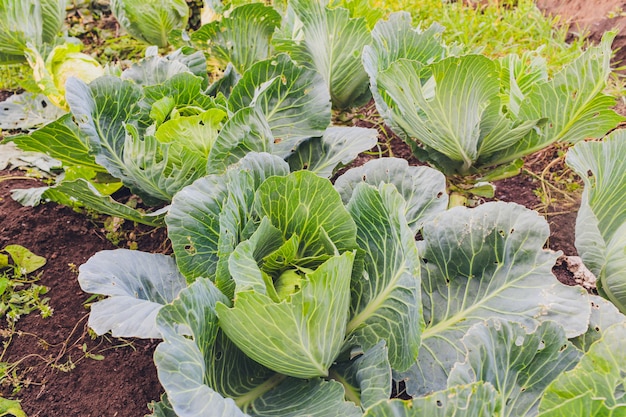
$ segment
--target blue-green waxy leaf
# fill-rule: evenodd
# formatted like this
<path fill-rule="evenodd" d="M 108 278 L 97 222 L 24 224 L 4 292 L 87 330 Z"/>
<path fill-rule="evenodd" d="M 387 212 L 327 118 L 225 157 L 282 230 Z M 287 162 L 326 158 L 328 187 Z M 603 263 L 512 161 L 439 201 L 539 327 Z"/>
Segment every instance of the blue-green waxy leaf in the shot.
<path fill-rule="evenodd" d="M 121 80 L 115 77 L 106 76 L 93 81 L 89 86 L 78 79 L 70 78 L 66 85 L 66 97 L 81 133 L 86 139 L 90 150 L 95 156 L 96 162 L 107 169 L 113 176 L 120 178 L 124 176 L 124 164 L 121 158 L 126 136 L 125 123 L 147 123 L 147 115 L 139 108 L 138 103 L 141 98 L 141 90 L 131 82 Z"/>
<path fill-rule="evenodd" d="M 221 327 L 231 340 L 248 356 L 267 367 L 283 374 L 305 379 L 328 375 L 328 370 L 336 358 L 343 344 L 350 300 L 350 283 L 354 254 L 348 252 L 331 258 L 305 277 L 301 289 L 292 294 L 290 298 L 277 303 L 266 295 L 252 291 L 238 292 L 232 309 L 223 304 L 218 304 L 216 308 Z"/>
<path fill-rule="evenodd" d="M 624 387 L 626 371 L 626 356 L 623 347 L 623 343 L 626 337 L 626 326 L 623 322 L 611 326 L 604 331 L 600 339 L 591 345 L 590 349 L 581 359 L 577 366 L 569 372 L 563 373 L 549 385 L 539 405 L 540 417 L 597 416 L 626 416 L 626 402 L 624 396 Z"/>
<path fill-rule="evenodd" d="M 378 188 L 382 184 L 393 184 L 405 200 L 404 214 L 409 225 L 414 233 L 421 229 L 425 221 L 447 209 L 448 203 L 448 196 L 446 192 L 446 181 L 444 176 L 441 172 L 431 168 L 410 166 L 405 159 L 395 158 L 381 158 L 370 161 L 359 167 L 348 170 L 336 180 L 335 187 L 342 197 L 344 204 L 348 204 L 358 184 L 366 183 Z"/>
<path fill-rule="evenodd" d="M 537 151 L 556 141 L 576 143 L 588 138 L 600 138 L 625 119 L 612 109 L 615 104 L 615 98 L 604 94 L 611 68 L 611 44 L 616 35 L 616 32 L 607 32 L 599 45 L 591 47 L 575 60 L 564 68 L 551 79 L 535 84 L 520 103 L 519 117 L 528 120 L 543 118 L 548 119 L 517 144 L 496 154 L 489 159 L 489 163 L 500 163 L 510 161 Z"/>
<path fill-rule="evenodd" d="M 446 390 L 436 392 L 424 397 L 415 398 L 411 401 L 404 401 L 396 399 L 380 402 L 366 412 L 364 417 L 420 417 L 424 416 L 435 417 L 490 417 L 499 415 L 500 401 L 496 391 L 490 383 L 477 382 L 472 384 L 452 387 Z"/>
<path fill-rule="evenodd" d="M 351 402 L 344 400 L 345 392 L 342 385 L 335 381 L 329 381 L 322 379 L 305 380 L 288 378 L 273 390 L 264 395 L 244 409 L 252 416 L 265 417 L 298 417 L 302 416 L 321 417 L 361 417 L 363 412 Z"/>
<path fill-rule="evenodd" d="M 311 137 L 321 136 L 330 122 L 331 106 L 329 93 L 321 76 L 313 70 L 298 66 L 284 53 L 270 59 L 256 63 L 243 74 L 243 78 L 235 85 L 229 98 L 229 106 L 233 112 L 249 106 L 254 107 L 265 116 L 274 138 L 274 153 L 284 157 L 293 152 L 300 142 Z"/>
<path fill-rule="evenodd" d="M 180 271 L 190 282 L 199 276 L 214 277 L 218 269 L 218 261 L 227 262 L 229 253 L 235 248 L 251 215 L 250 211 L 256 188 L 268 177 L 274 175 L 286 175 L 289 171 L 288 164 L 278 157 L 267 154 L 249 154 L 223 175 L 209 175 L 184 188 L 174 198 L 166 220 L 169 235 Z"/>
<path fill-rule="evenodd" d="M 583 180 L 585 185 L 580 208 L 576 223 L 576 246 L 585 264 L 598 278 L 597 284 L 599 292 L 613 302 L 622 313 L 626 312 L 626 191 L 626 182 L 624 175 L 626 168 L 626 135 L 624 130 L 617 130 L 601 142 L 586 142 L 578 144 L 568 152 L 566 162 Z"/>
<path fill-rule="evenodd" d="M 161 338 L 161 334 L 157 329 L 155 319 L 158 312 L 164 305 L 171 302 L 185 286 L 185 278 L 178 272 L 175 261 L 168 256 L 121 249 L 111 251 L 100 251 L 80 267 L 78 280 L 84 292 L 111 296 L 92 305 L 88 324 L 98 334 L 102 334 L 110 330 L 115 337 Z"/>
<path fill-rule="evenodd" d="M 181 292 L 177 300 L 162 309 L 157 318 L 157 326 L 164 340 L 155 350 L 155 359 L 160 381 L 165 389 L 172 407 L 178 417 L 188 417 L 206 415 L 212 415 L 228 417 L 241 417 L 245 416 L 232 399 L 226 399 L 213 389 L 205 384 L 207 369 L 215 358 L 215 353 L 212 349 L 219 331 L 214 308 L 217 302 L 228 302 L 225 296 L 207 279 L 198 279 L 195 283 Z"/>
<path fill-rule="evenodd" d="M 620 323 L 626 323 L 626 316 L 620 312 L 614 304 L 602 297 L 594 295 L 589 296 L 591 307 L 591 314 L 587 332 L 577 337 L 570 340 L 573 344 L 583 352 L 587 352 L 592 344 L 603 337 L 605 331 L 612 325 Z"/>
<path fill-rule="evenodd" d="M 132 80 L 135 84 L 143 86 L 152 86 L 162 84 L 176 75 L 182 73 L 190 73 L 207 81 L 207 75 L 206 60 L 203 53 L 199 51 L 189 55 L 184 54 L 180 50 L 163 57 L 156 55 L 148 56 L 130 67 L 124 70 L 121 75 L 121 79 L 128 80 Z"/>
<path fill-rule="evenodd" d="M 366 45 L 363 51 L 363 66 L 369 77 L 371 90 L 378 111 L 388 125 L 392 127 L 396 132 L 401 133 L 401 129 L 394 125 L 393 118 L 382 92 L 378 88 L 377 81 L 378 73 L 387 69 L 391 63 L 399 59 L 408 59 L 415 60 L 424 64 L 429 64 L 444 57 L 445 49 L 439 37 L 444 28 L 438 24 L 434 24 L 424 31 L 412 26 L 412 16 L 407 12 L 398 12 L 390 15 L 388 20 L 379 20 L 372 31 L 372 45 Z"/>
<path fill-rule="evenodd" d="M 483 158 L 510 147 L 519 141 L 537 124 L 538 118 L 519 123 L 505 117 L 501 110 L 499 72 L 494 61 L 481 55 L 467 55 L 460 57 L 451 57 L 427 66 L 416 60 L 401 59 L 391 64 L 389 68 L 379 73 L 377 78 L 378 86 L 390 98 L 388 102 L 394 123 L 402 129 L 406 136 L 417 140 L 426 146 L 429 159 L 448 172 L 468 173 Z"/>
<path fill-rule="evenodd" d="M 303 169 L 311 171 L 320 176 L 330 178 L 338 167 L 346 165 L 356 158 L 360 153 L 372 148 L 377 144 L 377 130 L 355 127 L 329 127 L 320 138 L 313 138 L 300 145 L 295 152 L 287 160 L 292 171 Z"/>
<path fill-rule="evenodd" d="M 422 298 L 426 327 L 422 333 L 422 344 L 416 364 L 407 372 L 402 375 L 406 380 L 408 392 L 412 395 L 445 389 L 448 373 L 465 352 L 460 339 L 472 325 L 490 318 L 515 321 L 532 330 L 539 322 L 553 320 L 564 326 L 567 337 L 574 337 L 586 332 L 591 307 L 583 287 L 570 287 L 560 284 L 551 272 L 558 254 L 542 248 L 550 232 L 546 221 L 535 212 L 513 203 L 487 203 L 474 209 L 460 207 L 448 210 L 427 223 L 422 230 L 423 242 L 418 242 L 422 261 Z"/>
<path fill-rule="evenodd" d="M 275 28 L 280 24 L 281 16 L 273 8 L 260 3 L 242 5 L 233 9 L 228 15 L 219 20 L 205 25 L 191 35 L 191 40 L 198 45 L 208 49 L 210 60 L 223 69 L 230 63 L 242 74 L 255 63 L 270 57 L 270 40 Z"/>
<path fill-rule="evenodd" d="M 500 416 L 514 416 L 537 415 L 539 401 L 547 386 L 559 375 L 575 366 L 582 353 L 568 342 L 562 327 L 551 321 L 544 322 L 536 330 L 529 332 L 520 324 L 503 320 L 491 319 L 485 322 L 474 325 L 463 338 L 463 344 L 468 352 L 464 363 L 457 363 L 451 372 L 447 382 L 450 387 L 482 381 L 493 385 L 500 398 Z"/>
<path fill-rule="evenodd" d="M 352 294 L 351 317 L 347 330 L 357 344 L 367 350 L 381 341 L 386 339 L 390 365 L 397 370 L 405 370 L 415 363 L 420 345 L 420 336 L 423 325 L 421 310 L 420 275 L 420 263 L 413 233 L 409 227 L 404 214 L 404 200 L 393 185 L 382 185 L 380 189 L 364 183 L 357 186 L 347 207 L 357 226 L 357 239 L 359 246 L 365 251 L 364 260 L 365 270 L 363 276 L 356 276 L 352 284 Z"/>
<path fill-rule="evenodd" d="M 24 130 L 42 126 L 59 118 L 65 114 L 65 110 L 53 105 L 51 101 L 43 94 L 38 94 L 26 91 L 22 93 L 12 95 L 0 103 L 0 129 L 7 130 L 20 129 Z"/>
<path fill-rule="evenodd" d="M 300 64 L 313 68 L 322 76 L 330 93 L 333 106 L 337 108 L 345 108 L 365 102 L 369 97 L 367 76 L 361 63 L 361 54 L 364 46 L 370 42 L 371 36 L 365 20 L 361 18 L 349 18 L 349 10 L 341 8 L 330 9 L 322 2 L 314 0 L 299 0 L 290 2 L 290 6 L 299 20 L 301 33 L 296 35 L 295 39 L 280 39 L 275 42 L 276 49 L 282 52 L 287 52 Z"/>
<path fill-rule="evenodd" d="M 265 152 L 274 154 L 274 138 L 266 119 L 259 111 L 253 108 L 243 108 L 233 115 L 229 119 L 219 133 L 209 154 L 207 165 L 207 173 L 216 174 L 224 172 L 227 167 L 238 161 L 250 152 Z"/>
<path fill-rule="evenodd" d="M 346 397 L 364 409 L 368 408 L 380 401 L 389 399 L 391 394 L 392 380 L 392 371 L 387 357 L 388 353 L 384 340 L 381 340 L 377 345 L 366 351 L 351 351 L 351 356 L 360 355 L 348 362 L 341 362 L 330 371 L 333 376 L 340 375 L 336 379 L 341 380 L 346 390 Z"/>
<path fill-rule="evenodd" d="M 185 0 L 145 0 L 141 1 L 125 0 L 111 0 L 111 9 L 118 22 L 130 35 L 139 40 L 151 45 L 156 45 L 161 48 L 168 46 L 168 34 L 175 29 L 182 29 L 186 26 L 189 15 L 189 8 Z"/>

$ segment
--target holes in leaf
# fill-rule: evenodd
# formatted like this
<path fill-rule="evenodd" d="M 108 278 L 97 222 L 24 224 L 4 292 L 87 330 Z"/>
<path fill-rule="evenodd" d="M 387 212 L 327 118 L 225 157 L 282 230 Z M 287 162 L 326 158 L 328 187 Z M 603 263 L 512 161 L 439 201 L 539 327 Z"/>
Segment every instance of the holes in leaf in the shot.
<path fill-rule="evenodd" d="M 502 237 L 504 238 L 506 234 L 505 234 L 504 230 L 498 230 L 498 234 Z"/>
<path fill-rule="evenodd" d="M 45 108 L 48 106 L 47 102 L 44 100 L 42 100 L 41 103 L 42 107 Z"/>
<path fill-rule="evenodd" d="M 438 199 L 442 197 L 443 196 L 443 192 L 439 192 L 436 196 L 437 199 L 438 197 Z"/>
<path fill-rule="evenodd" d="M 587 171 L 587 176 L 589 177 L 593 177 L 593 172 L 590 170 Z"/>
<path fill-rule="evenodd" d="M 596 332 L 600 332 L 601 330 L 599 326 L 595 326 L 594 329 Z"/>
<path fill-rule="evenodd" d="M 439 408 L 443 407 L 443 404 L 441 400 L 437 400 L 436 403 L 437 407 L 441 407 Z"/>
<path fill-rule="evenodd" d="M 422 258 L 422 260 L 424 264 L 428 264 L 429 261 L 425 258 Z"/>
<path fill-rule="evenodd" d="M 362 180 L 365 181 L 366 181 L 367 176 L 365 174 L 362 176 Z"/>
<path fill-rule="evenodd" d="M 223 357 L 223 352 L 221 351 L 217 351 L 215 354 L 215 360 L 218 361 L 222 359 Z"/>

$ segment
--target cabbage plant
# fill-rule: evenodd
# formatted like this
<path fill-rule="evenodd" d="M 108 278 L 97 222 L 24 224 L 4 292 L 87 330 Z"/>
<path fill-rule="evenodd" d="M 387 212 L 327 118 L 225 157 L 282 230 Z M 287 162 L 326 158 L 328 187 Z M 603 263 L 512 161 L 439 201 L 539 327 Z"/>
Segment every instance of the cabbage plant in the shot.
<path fill-rule="evenodd" d="M 150 45 L 155 45 L 159 47 L 166 47 L 168 44 L 168 37 L 171 31 L 178 29 L 184 29 L 187 23 L 189 16 L 189 8 L 185 0 L 111 0 L 111 9 L 115 17 L 123 28 L 132 36 L 137 39 Z"/>
<path fill-rule="evenodd" d="M 515 204 L 489 203 L 474 209 L 459 207 L 446 212 L 445 177 L 428 167 L 409 167 L 406 161 L 386 157 L 350 170 L 332 183 L 307 171 L 289 172 L 288 163 L 273 155 L 251 153 L 221 174 L 211 174 L 184 188 L 175 196 L 166 220 L 176 258 L 123 250 L 99 253 L 80 268 L 79 282 L 86 291 L 112 295 L 94 306 L 89 323 L 99 334 L 111 330 L 114 335 L 152 337 L 158 334 L 164 339 L 155 352 L 155 362 L 168 398 L 154 407 L 155 415 L 196 416 L 210 414 L 265 416 L 275 415 L 350 416 L 419 415 L 442 410 L 481 409 L 489 415 L 535 415 L 547 387 L 605 338 L 607 328 L 624 320 L 596 297 L 591 301 L 583 288 L 562 286 L 550 272 L 559 254 L 542 249 L 550 230 L 541 215 Z M 389 400 L 393 379 L 403 381 L 413 401 Z M 119 314 L 132 304 L 135 315 Z M 105 267 L 115 258 L 116 268 Z"/>
<path fill-rule="evenodd" d="M 0 0 L 0 64 L 6 64 L 17 63 L 26 61 L 25 53 L 28 48 L 32 48 L 43 53 L 43 46 L 54 44 L 65 20 L 67 0 Z"/>
<path fill-rule="evenodd" d="M 519 172 L 521 158 L 557 142 L 575 143 L 589 137 L 600 137 L 624 119 L 612 110 L 615 99 L 603 93 L 610 71 L 611 43 L 615 36 L 614 32 L 605 34 L 600 45 L 592 47 L 552 77 L 548 76 L 545 66 L 541 61 L 523 57 L 511 56 L 496 60 L 473 54 L 441 58 L 443 47 L 437 45 L 437 31 L 429 29 L 421 33 L 410 28 L 407 19 L 400 16 L 378 23 L 374 31 L 375 42 L 366 50 L 364 61 L 379 110 L 390 126 L 410 144 L 418 157 L 442 170 L 448 177 L 459 176 L 455 185 L 469 189 L 478 181 L 491 180 Z M 476 193 L 486 192 L 480 187 L 474 187 Z M 475 179 L 465 185 L 466 178 Z"/>
<path fill-rule="evenodd" d="M 150 56 L 119 74 L 100 77 L 89 84 L 71 77 L 66 86 L 70 113 L 28 135 L 11 138 L 21 149 L 45 152 L 64 163 L 66 173 L 55 186 L 16 191 L 12 196 L 25 204 L 37 204 L 42 198 L 68 205 L 81 204 L 103 213 L 151 225 L 162 225 L 164 211 L 143 212 L 114 201 L 109 195 L 124 185 L 150 207 L 168 204 L 177 192 L 205 174 L 220 173 L 250 152 L 268 152 L 287 160 L 292 170 L 307 169 L 329 178 L 338 167 L 354 159 L 357 154 L 374 146 L 377 135 L 373 129 L 329 126 L 331 105 L 328 92 L 321 77 L 313 71 L 296 65 L 287 55 L 281 54 L 269 60 L 257 62 L 237 80 L 227 98 L 209 85 L 205 58 L 201 52 L 185 55 L 179 51 L 167 57 Z"/>
<path fill-rule="evenodd" d="M 623 192 L 626 188 L 624 173 L 626 169 L 626 131 L 617 129 L 600 142 L 584 142 L 575 146 L 568 151 L 566 162 L 582 179 L 585 185 L 581 203 L 576 222 L 576 247 L 587 267 L 596 275 L 598 292 L 613 302 L 622 312 L 626 312 L 626 240 L 624 231 L 626 230 L 626 196 Z"/>

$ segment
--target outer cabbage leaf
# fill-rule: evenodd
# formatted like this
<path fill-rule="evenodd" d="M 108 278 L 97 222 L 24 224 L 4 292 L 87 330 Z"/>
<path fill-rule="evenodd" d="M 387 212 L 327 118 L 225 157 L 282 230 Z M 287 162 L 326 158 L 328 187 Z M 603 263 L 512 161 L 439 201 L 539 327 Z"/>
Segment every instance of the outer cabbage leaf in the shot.
<path fill-rule="evenodd" d="M 160 312 L 158 319 L 159 327 L 165 341 L 156 349 L 155 356 L 160 379 L 176 412 L 179 417 L 194 417 L 199 415 L 246 416 L 238 407 L 253 416 L 293 416 L 308 415 L 316 417 L 331 416 L 359 416 L 360 412 L 353 404 L 345 402 L 342 386 L 336 382 L 317 379 L 307 381 L 295 379 L 272 373 L 244 356 L 224 338 L 218 329 L 215 308 L 216 302 L 229 302 L 209 280 L 200 278 L 187 289 L 182 291 L 179 298 Z M 232 398 L 224 398 L 225 394 Z"/>
<path fill-rule="evenodd" d="M 206 369 L 205 359 L 214 359 L 211 349 L 217 336 L 218 330 L 217 319 L 214 309 L 216 302 L 221 301 L 228 302 L 224 295 L 207 279 L 199 279 L 192 285 L 181 292 L 177 300 L 162 309 L 157 318 L 158 329 L 163 336 L 164 342 L 159 345 L 155 352 L 155 361 L 161 383 L 165 389 L 173 409 L 178 417 L 209 415 L 229 417 L 245 416 L 231 399 L 226 399 L 203 383 Z"/>
<path fill-rule="evenodd" d="M 15 143 L 22 150 L 46 153 L 66 165 L 78 165 L 89 168 L 97 172 L 104 172 L 103 167 L 96 163 L 95 159 L 89 152 L 89 147 L 77 126 L 73 121 L 71 115 L 67 114 L 52 122 L 26 135 L 11 136 L 9 140 Z"/>
<path fill-rule="evenodd" d="M 590 295 L 591 309 L 591 314 L 587 332 L 577 337 L 570 340 L 573 344 L 583 352 L 587 352 L 592 344 L 603 337 L 605 331 L 612 325 L 626 322 L 626 316 L 619 312 L 613 303 L 599 296 L 594 295 Z"/>
<path fill-rule="evenodd" d="M 526 329 L 517 323 L 493 319 L 474 325 L 463 338 L 463 343 L 467 351 L 465 362 L 456 364 L 452 370 L 448 379 L 448 386 L 463 385 L 479 381 L 490 383 L 499 394 L 501 407 L 499 416 L 515 416 L 536 415 L 540 399 L 547 386 L 561 374 L 575 366 L 582 354 L 566 338 L 562 327 L 554 322 L 544 322 L 535 330 L 528 333 Z"/>
<path fill-rule="evenodd" d="M 313 172 L 322 177 L 330 178 L 338 167 L 346 165 L 356 158 L 361 153 L 376 146 L 378 134 L 376 130 L 356 127 L 329 127 L 321 137 L 311 139 L 300 145 L 295 152 L 287 160 L 292 171 L 303 169 Z"/>
<path fill-rule="evenodd" d="M 274 139 L 272 133 L 265 117 L 257 110 L 253 108 L 243 108 L 230 117 L 219 133 L 209 154 L 207 164 L 207 172 L 213 174 L 223 173 L 229 166 L 235 163 L 248 154 L 252 152 L 262 153 L 263 152 L 274 154 Z"/>
<path fill-rule="evenodd" d="M 110 330 L 115 337 L 161 338 L 161 334 L 157 328 L 155 319 L 159 310 L 166 304 L 171 302 L 185 286 L 185 279 L 177 270 L 175 262 L 171 257 L 159 254 L 152 254 L 136 251 L 120 249 L 111 251 L 100 251 L 79 268 L 79 283 L 84 292 L 111 296 L 92 305 L 88 324 L 98 334 L 102 334 Z"/>
<path fill-rule="evenodd" d="M 385 341 L 381 340 L 380 342 L 370 349 L 364 352 L 360 349 L 354 349 L 350 352 L 351 358 L 356 357 L 348 362 L 341 362 L 331 370 L 331 376 L 335 377 L 334 379 L 341 381 L 346 391 L 346 398 L 365 409 L 369 408 L 380 401 L 389 399 L 391 394 L 392 380 L 392 371 L 388 359 L 388 349 L 386 348 Z"/>
<path fill-rule="evenodd" d="M 41 94 L 36 94 L 29 92 L 24 92 L 19 94 L 15 94 L 0 103 L 0 129 L 7 130 L 24 129 L 29 129 L 49 123 L 64 115 L 65 111 L 52 104 L 48 98 Z"/>
<path fill-rule="evenodd" d="M 623 342 L 626 337 L 626 324 L 622 323 L 611 326 L 605 330 L 601 338 L 593 344 L 574 369 L 561 375 L 549 385 L 539 405 L 539 415 L 543 417 L 572 416 L 621 416 L 626 415 L 626 404 L 624 393 L 626 355 L 623 347 Z"/>
<path fill-rule="evenodd" d="M 190 54 L 186 54 L 179 50 L 163 57 L 157 55 L 156 52 L 149 49 L 146 53 L 146 57 L 137 63 L 126 69 L 121 73 L 121 78 L 125 80 L 133 80 L 137 85 L 146 86 L 150 86 L 162 84 L 176 75 L 176 74 L 190 72 L 203 80 L 204 86 L 208 81 L 206 60 L 203 53 L 199 51 Z"/>
<path fill-rule="evenodd" d="M 275 42 L 276 49 L 290 54 L 294 60 L 303 65 L 310 66 L 321 74 L 329 90 L 333 106 L 341 109 L 362 104 L 369 98 L 367 75 L 363 69 L 361 62 L 361 54 L 364 46 L 372 40 L 364 18 L 349 18 L 349 10 L 341 8 L 330 9 L 324 5 L 327 3 L 314 0 L 299 0 L 289 3 L 299 21 L 301 33 L 296 32 L 296 37 L 292 39 L 280 39 Z"/>
<path fill-rule="evenodd" d="M 168 208 L 167 206 L 153 212 L 146 213 L 116 201 L 108 195 L 104 194 L 95 187 L 93 183 L 81 178 L 72 180 L 62 181 L 58 184 L 44 190 L 39 199 L 50 200 L 62 204 L 70 206 L 83 206 L 103 214 L 121 218 L 155 227 L 160 227 L 164 226 L 164 218 Z M 17 195 L 13 196 L 17 201 Z"/>
<path fill-rule="evenodd" d="M 404 371 L 415 363 L 420 345 L 420 335 L 423 328 L 420 287 L 420 263 L 413 233 L 408 226 L 404 213 L 405 201 L 393 185 L 387 184 L 378 188 L 362 183 L 357 186 L 347 207 L 357 226 L 357 242 L 364 251 L 365 270 L 363 276 L 355 276 L 351 286 L 352 293 L 351 317 L 347 330 L 352 337 L 351 343 L 357 344 L 366 349 L 370 349 L 382 340 L 386 340 L 389 351 L 389 361 L 393 369 Z"/>
<path fill-rule="evenodd" d="M 427 396 L 413 399 L 412 401 L 390 400 L 376 404 L 365 413 L 364 417 L 420 417 L 424 416 L 435 417 L 490 417 L 499 415 L 500 404 L 498 395 L 492 385 L 483 381 L 462 386 L 455 386 L 443 391 L 436 392 Z"/>
<path fill-rule="evenodd" d="M 230 63 L 242 74 L 256 62 L 266 59 L 270 56 L 270 40 L 275 29 L 280 23 L 281 18 L 279 13 L 272 8 L 260 3 L 254 3 L 237 6 L 226 16 L 219 20 L 214 21 L 203 26 L 191 35 L 191 40 L 199 46 L 208 49 L 209 56 L 215 65 L 223 69 Z"/>
<path fill-rule="evenodd" d="M 388 125 L 392 127 L 395 132 L 402 133 L 401 129 L 395 124 L 387 102 L 388 96 L 383 97 L 385 91 L 380 91 L 377 84 L 378 73 L 387 69 L 391 63 L 399 59 L 411 59 L 425 64 L 429 64 L 444 57 L 446 50 L 441 41 L 440 37 L 443 27 L 435 23 L 424 31 L 412 27 L 412 16 L 407 12 L 398 12 L 390 15 L 388 20 L 379 20 L 371 33 L 372 39 L 371 45 L 366 45 L 363 51 L 363 66 L 369 77 L 371 90 L 378 111 Z"/>
<path fill-rule="evenodd" d="M 417 233 L 422 227 L 425 222 L 435 215 L 447 209 L 448 205 L 448 197 L 446 193 L 446 180 L 442 173 L 432 168 L 410 166 L 405 159 L 395 158 L 381 158 L 370 161 L 359 167 L 348 170 L 336 180 L 335 187 L 342 197 L 344 204 L 348 204 L 358 184 L 363 182 L 378 187 L 383 183 L 393 184 L 405 200 L 404 215 L 413 233 Z"/>
<path fill-rule="evenodd" d="M 626 131 L 618 130 L 610 135 L 602 142 L 592 142 L 580 143 L 569 151 L 566 162 L 584 180 L 585 186 L 576 223 L 576 246 L 586 266 L 596 275 L 599 293 L 613 302 L 622 312 L 626 312 L 626 182 L 624 175 L 626 168 Z"/>
<path fill-rule="evenodd" d="M 612 56 L 611 45 L 616 33 L 608 31 L 603 37 L 600 45 L 592 47 L 558 73 L 550 80 L 536 83 L 520 104 L 519 117 L 526 120 L 547 119 L 538 130 L 534 130 L 516 145 L 502 151 L 487 159 L 485 163 L 498 164 L 514 160 L 542 149 L 557 141 L 576 143 L 587 138 L 600 138 L 625 119 L 612 110 L 616 99 L 603 93 L 611 70 L 610 60 Z"/>
<path fill-rule="evenodd" d="M 444 212 L 425 225 L 422 231 L 424 241 L 419 242 L 420 256 L 423 260 L 422 281 L 422 296 L 426 327 L 422 334 L 422 344 L 416 365 L 401 376 L 407 379 L 407 391 L 413 395 L 445 388 L 447 377 L 454 364 L 464 353 L 460 339 L 473 324 L 494 318 L 516 321 L 530 329 L 537 327 L 537 321 L 553 320 L 564 326 L 567 337 L 575 337 L 586 331 L 590 308 L 586 293 L 582 287 L 568 287 L 559 283 L 551 272 L 558 254 L 542 248 L 550 232 L 547 223 L 537 213 L 512 203 L 487 203 L 474 209 L 459 207 Z"/>
<path fill-rule="evenodd" d="M 226 253 L 230 253 L 237 245 L 245 227 L 250 220 L 250 210 L 256 189 L 268 177 L 274 175 L 286 175 L 289 171 L 288 165 L 281 159 L 272 155 L 250 153 L 223 175 L 208 175 L 181 190 L 174 198 L 166 220 L 169 235 L 180 271 L 190 282 L 200 276 L 214 278 L 218 268 L 218 261 L 223 257 L 227 259 Z M 228 199 L 230 193 L 233 197 Z M 229 211 L 224 210 L 225 205 Z"/>
<path fill-rule="evenodd" d="M 184 29 L 187 23 L 189 13 L 189 9 L 185 0 L 111 0 L 111 9 L 115 17 L 123 28 L 132 36 L 141 41 L 151 45 L 156 45 L 161 48 L 168 46 L 168 34 L 175 29 Z"/>
<path fill-rule="evenodd" d="M 322 134 L 330 122 L 331 113 L 330 96 L 321 76 L 314 71 L 298 66 L 284 53 L 270 59 L 256 63 L 243 74 L 243 78 L 235 85 L 229 98 L 229 105 L 233 112 L 249 106 L 257 108 L 265 117 L 275 139 L 276 153 L 284 157 L 290 154 L 302 140 Z"/>

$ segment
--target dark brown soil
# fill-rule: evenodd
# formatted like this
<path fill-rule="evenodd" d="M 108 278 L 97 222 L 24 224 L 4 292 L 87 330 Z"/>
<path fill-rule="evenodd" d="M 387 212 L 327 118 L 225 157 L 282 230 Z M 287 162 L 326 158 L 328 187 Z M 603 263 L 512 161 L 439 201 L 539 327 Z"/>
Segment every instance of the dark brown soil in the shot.
<path fill-rule="evenodd" d="M 2 397 L 19 398 L 28 417 L 80 416 L 85 417 L 140 417 L 150 412 L 145 404 L 158 399 L 162 391 L 152 359 L 156 341 L 124 340 L 108 337 L 92 338 L 86 327 L 88 310 L 84 305 L 89 296 L 82 292 L 77 282 L 76 268 L 98 251 L 115 247 L 105 236 L 102 224 L 70 209 L 50 204 L 32 208 L 22 207 L 10 198 L 10 189 L 36 186 L 35 181 L 0 181 L 0 249 L 9 244 L 20 244 L 47 258 L 48 264 L 43 268 L 40 284 L 49 287 L 50 304 L 55 310 L 51 318 L 43 319 L 34 313 L 23 318 L 16 325 L 20 335 L 14 337 L 1 362 L 21 361 L 15 375 L 21 379 L 18 388 L 9 384 L 0 388 Z M 551 232 L 547 247 L 563 251 L 565 255 L 576 255 L 574 244 L 574 228 L 577 206 L 556 199 L 546 206 L 536 191 L 542 186 L 535 176 L 524 173 L 519 176 L 496 183 L 496 199 L 515 202 L 543 213 L 550 224 Z M 564 15 L 563 22 L 590 28 L 592 39 L 597 40 L 605 30 L 616 26 L 622 29 L 626 24 L 626 17 L 608 18 L 609 13 L 626 6 L 626 1 L 612 0 L 538 0 L 538 5 L 549 13 Z M 128 247 L 130 242 L 137 242 L 138 249 L 155 252 L 167 251 L 164 229 L 155 231 L 124 225 L 126 233 L 119 233 L 119 246 Z M 387 132 L 380 146 L 371 151 L 380 155 L 404 157 L 412 164 L 419 164 L 405 144 Z M 554 272 L 562 282 L 574 284 L 566 268 L 555 268 Z M 526 165 L 529 170 L 536 173 L 542 162 L 535 159 Z M 626 44 L 626 32 L 621 30 L 614 47 Z M 378 155 L 364 155 L 354 164 L 358 165 Z M 0 179 L 14 173 L 0 170 Z M 356 125 L 373 127 L 366 119 Z M 97 360 L 91 355 L 103 355 L 105 359 Z M 617 59 L 626 57 L 625 47 Z M 0 91 L 0 101 L 8 95 Z M 0 327 L 5 329 L 6 323 L 0 322 Z"/>
<path fill-rule="evenodd" d="M 78 416 L 102 417 L 106 416 L 139 417 L 148 414 L 147 403 L 158 398 L 162 392 L 151 356 L 157 342 L 137 340 L 122 340 L 109 337 L 92 339 L 87 330 L 87 310 L 84 305 L 89 295 L 81 291 L 77 281 L 76 268 L 98 251 L 115 248 L 103 235 L 100 225 L 93 223 L 84 215 L 65 207 L 49 204 L 33 208 L 23 207 L 11 199 L 9 190 L 37 185 L 34 181 L 13 180 L 0 182 L 0 249 L 11 243 L 23 245 L 35 253 L 46 257 L 48 262 L 42 270 L 40 284 L 49 287 L 50 304 L 55 311 L 51 317 L 44 319 L 33 313 L 17 322 L 17 329 L 21 334 L 14 337 L 2 361 L 13 362 L 24 359 L 16 373 L 22 378 L 20 391 L 14 394 L 15 386 L 2 386 L 2 396 L 21 398 L 23 408 L 29 417 Z M 164 231 L 144 234 L 138 243 L 141 250 L 157 251 L 164 240 Z M 91 359 L 84 351 L 97 355 L 104 355 L 104 360 Z M 0 171 L 0 179 L 16 172 Z M 5 328 L 7 324 L 2 320 L 0 327 Z"/>

